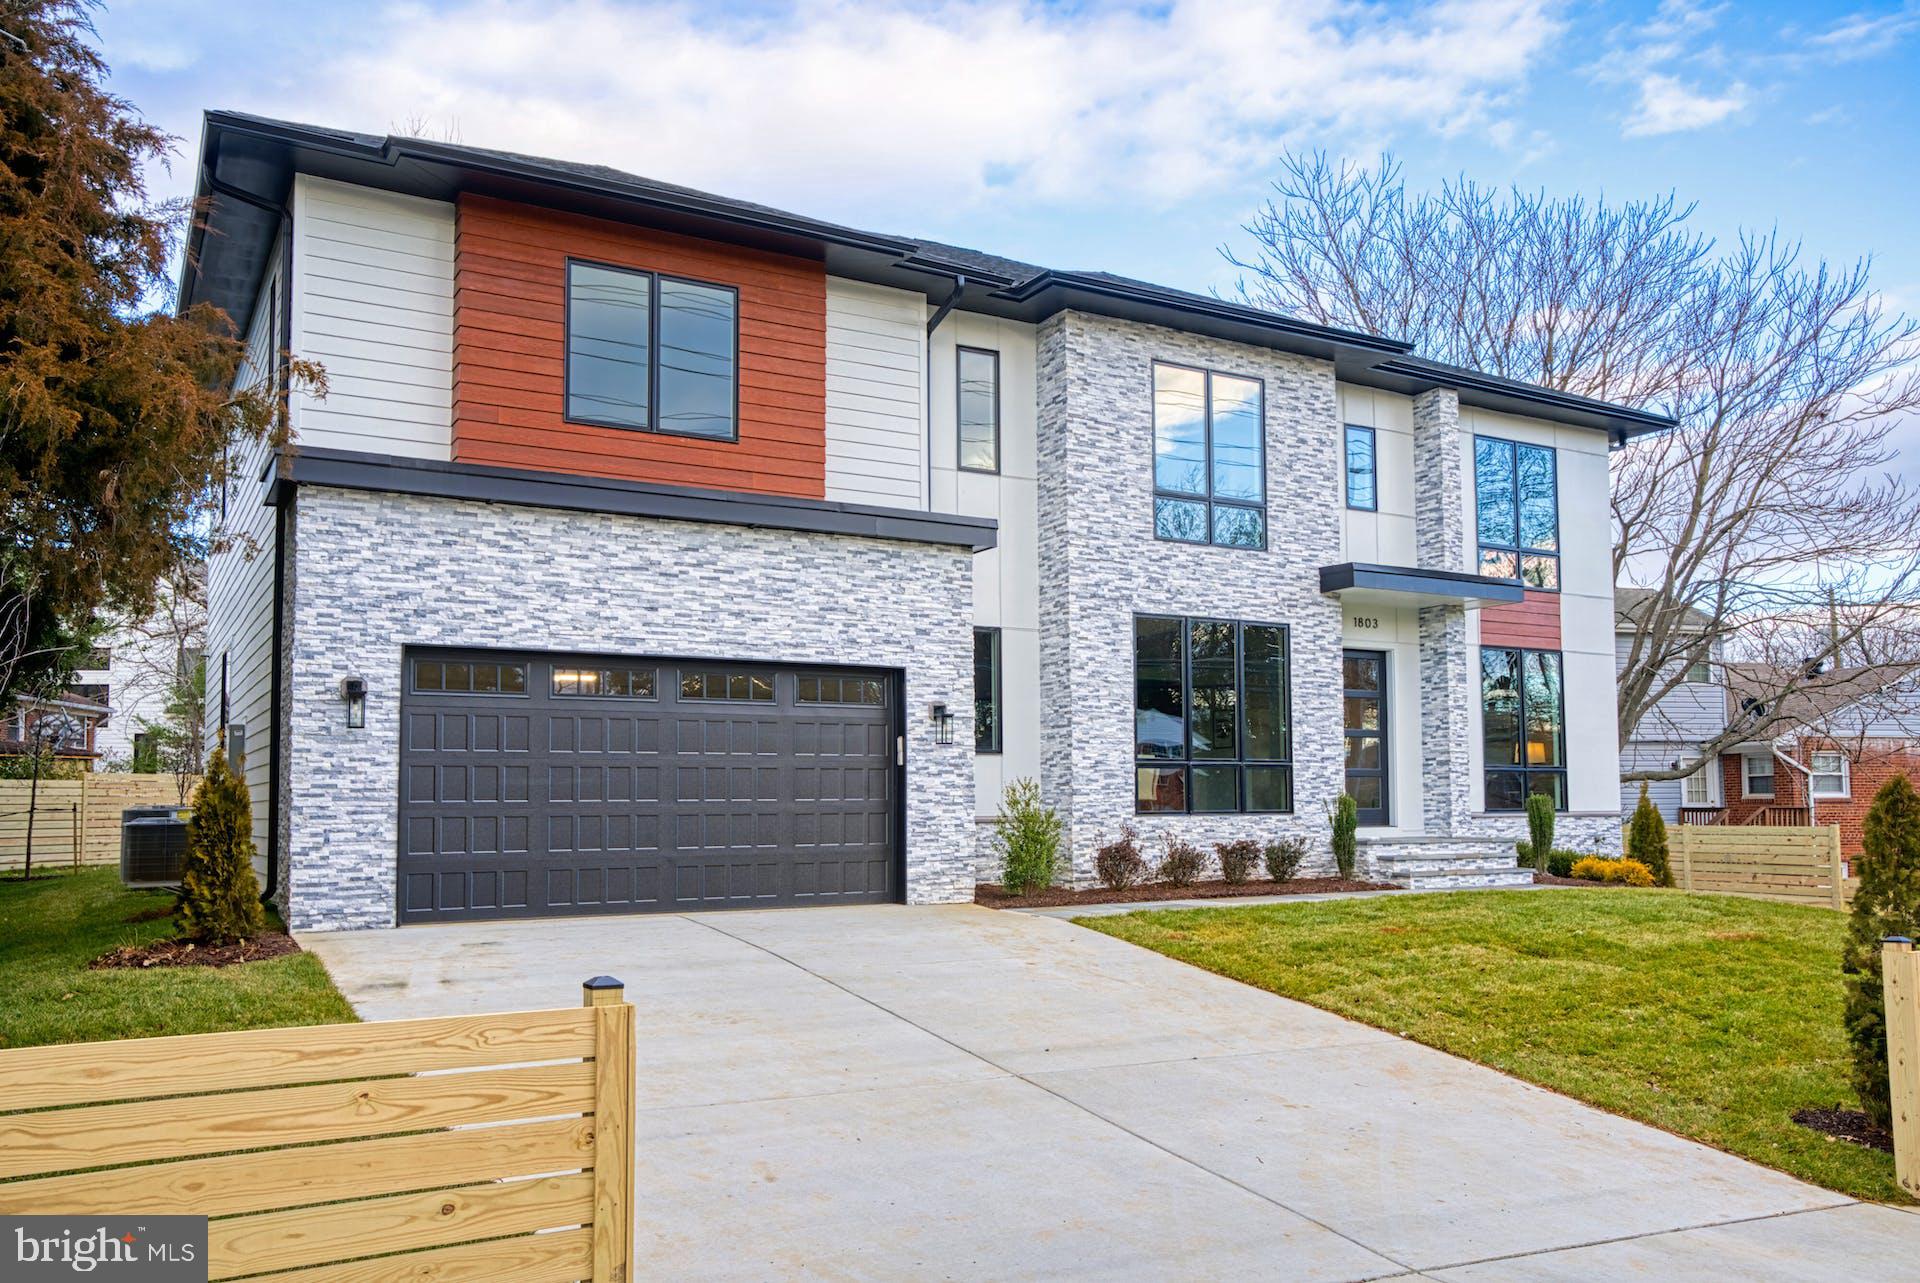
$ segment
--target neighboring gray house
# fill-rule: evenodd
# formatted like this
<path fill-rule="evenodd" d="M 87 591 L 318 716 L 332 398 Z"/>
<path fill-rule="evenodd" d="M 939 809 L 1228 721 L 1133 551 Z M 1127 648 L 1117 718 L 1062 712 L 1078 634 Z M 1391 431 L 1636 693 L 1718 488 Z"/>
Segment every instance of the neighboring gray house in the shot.
<path fill-rule="evenodd" d="M 1670 769 L 1698 753 L 1702 745 L 1722 734 L 1729 723 L 1722 645 L 1717 638 L 1707 649 L 1707 656 L 1689 666 L 1680 683 L 1659 699 L 1621 747 L 1621 772 Z M 1679 822 L 1682 808 L 1716 808 L 1724 805 L 1722 774 L 1717 760 L 1704 763 L 1695 773 L 1683 778 L 1645 782 L 1649 796 L 1669 823 Z M 1650 591 L 1622 586 L 1615 593 L 1616 672 L 1625 668 L 1635 632 L 1656 598 Z M 1629 813 L 1637 805 L 1643 782 L 1623 778 L 1620 789 L 1622 813 Z M 1687 606 L 1680 631 L 1704 634 L 1711 621 L 1705 615 Z"/>
<path fill-rule="evenodd" d="M 296 929 L 338 929 L 493 917 L 968 899 L 986 862 L 983 825 L 1009 781 L 1034 777 L 1064 821 L 1071 877 L 1090 882 L 1095 848 L 1132 823 L 1149 843 L 1305 836 L 1327 866 L 1328 809 L 1344 791 L 1361 802 L 1367 868 L 1402 882 L 1461 886 L 1530 877 L 1511 860 L 1529 794 L 1554 798 L 1569 846 L 1619 848 L 1608 453 L 1672 420 L 1419 359 L 1402 340 L 1340 330 L 1100 272 L 1051 269 L 948 245 L 866 231 L 588 165 L 211 112 L 198 159 L 200 208 L 179 296 L 225 308 L 249 342 L 243 378 L 284 382 L 289 352 L 327 367 L 326 399 L 289 389 L 293 451 L 244 461 L 221 512 L 254 555 L 223 551 L 210 565 L 209 702 L 230 743 L 242 740 L 267 880 Z"/>

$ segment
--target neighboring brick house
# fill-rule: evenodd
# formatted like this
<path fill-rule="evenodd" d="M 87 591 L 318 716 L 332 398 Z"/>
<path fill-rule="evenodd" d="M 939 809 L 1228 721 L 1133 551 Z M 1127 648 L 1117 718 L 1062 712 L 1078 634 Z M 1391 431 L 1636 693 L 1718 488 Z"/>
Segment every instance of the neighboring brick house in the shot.
<path fill-rule="evenodd" d="M 109 710 L 100 701 L 77 691 L 66 691 L 53 698 L 22 697 L 0 725 L 0 756 L 25 758 L 36 750 L 48 752 L 54 760 L 90 772 L 101 755 L 96 738 Z"/>
<path fill-rule="evenodd" d="M 328 396 L 288 391 L 294 449 L 244 460 L 221 504 L 235 547 L 209 565 L 208 719 L 242 744 L 266 878 L 295 927 L 319 929 L 545 914 L 967 899 L 986 864 L 983 824 L 1010 780 L 1032 776 L 1064 821 L 1073 878 L 1091 880 L 1093 850 L 1129 822 L 1149 841 L 1307 836 L 1326 865 L 1327 810 L 1343 790 L 1362 802 L 1367 867 L 1404 883 L 1475 884 L 1509 879 L 1527 793 L 1554 796 L 1569 844 L 1617 849 L 1619 781 L 1610 645 L 1609 450 L 1671 420 L 1418 359 L 1406 345 L 1099 273 L 1059 271 L 932 242 L 871 233 L 582 164 L 209 113 L 182 301 L 224 307 L 249 344 L 241 379 L 284 387 L 289 352 L 327 367 Z"/>

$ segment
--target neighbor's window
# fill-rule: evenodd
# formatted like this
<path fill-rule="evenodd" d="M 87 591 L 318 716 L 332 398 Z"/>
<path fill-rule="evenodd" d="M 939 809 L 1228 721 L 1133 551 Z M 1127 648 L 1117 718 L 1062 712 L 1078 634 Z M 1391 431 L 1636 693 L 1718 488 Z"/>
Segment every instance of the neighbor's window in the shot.
<path fill-rule="evenodd" d="M 1771 798 L 1774 794 L 1774 762 L 1771 754 L 1743 754 L 1743 795 L 1750 797 L 1762 797 Z"/>
<path fill-rule="evenodd" d="M 731 288 L 585 262 L 568 263 L 565 417 L 576 422 L 707 438 L 730 439 L 737 437 L 737 293 Z"/>
<path fill-rule="evenodd" d="M 1377 510 L 1376 438 L 1374 429 L 1349 424 L 1345 429 L 1345 462 L 1346 504 L 1347 508 L 1371 511 Z"/>
<path fill-rule="evenodd" d="M 1552 798 L 1556 810 L 1565 810 L 1567 801 L 1562 660 L 1560 652 L 1482 647 L 1482 707 L 1486 811 L 1516 811 L 1524 809 L 1526 796 L 1537 793 Z"/>
<path fill-rule="evenodd" d="M 1822 750 L 1811 753 L 1809 759 L 1811 792 L 1815 798 L 1844 798 L 1850 796 L 1849 765 L 1848 758 L 1843 752 Z"/>
<path fill-rule="evenodd" d="M 1683 780 L 1683 804 L 1689 807 L 1713 807 L 1712 766 L 1704 763 L 1700 768 Z"/>
<path fill-rule="evenodd" d="M 1479 573 L 1504 578 L 1520 578 L 1527 587 L 1557 591 L 1560 586 L 1560 565 L 1558 540 L 1556 456 L 1553 449 L 1492 438 L 1474 438 Z"/>
<path fill-rule="evenodd" d="M 557 697 L 599 697 L 633 699 L 652 699 L 656 697 L 657 670 L 651 667 L 631 667 L 581 668 L 556 665 L 552 673 L 552 692 Z"/>
<path fill-rule="evenodd" d="M 1263 389 L 1260 381 L 1156 362 L 1153 367 L 1155 535 L 1164 540 L 1260 549 L 1266 544 L 1264 464 Z"/>
<path fill-rule="evenodd" d="M 1138 617 L 1134 620 L 1136 811 L 1141 813 L 1188 812 L 1284 812 L 1292 810 L 1287 630 L 1284 626 L 1209 619 Z"/>
<path fill-rule="evenodd" d="M 1002 636 L 999 628 L 975 628 L 974 633 L 974 673 L 975 747 L 977 753 L 998 753 L 1002 751 L 1001 699 L 1002 691 Z"/>
<path fill-rule="evenodd" d="M 1688 683 L 1707 684 L 1712 682 L 1711 663 L 1705 658 L 1690 663 L 1683 674 L 1683 680 Z"/>
<path fill-rule="evenodd" d="M 992 351 L 962 347 L 957 352 L 957 382 L 958 466 L 963 470 L 997 472 L 999 468 L 1000 404 L 999 385 L 999 353 Z"/>

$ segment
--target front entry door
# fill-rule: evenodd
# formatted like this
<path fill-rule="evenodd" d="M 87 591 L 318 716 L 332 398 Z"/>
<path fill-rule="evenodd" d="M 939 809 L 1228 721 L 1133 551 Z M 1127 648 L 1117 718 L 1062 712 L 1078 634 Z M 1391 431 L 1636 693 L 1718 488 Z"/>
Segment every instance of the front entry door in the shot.
<path fill-rule="evenodd" d="M 1377 826 L 1389 824 L 1388 753 L 1388 714 L 1385 652 L 1347 649 L 1343 655 L 1345 788 L 1357 800 L 1359 824 Z"/>

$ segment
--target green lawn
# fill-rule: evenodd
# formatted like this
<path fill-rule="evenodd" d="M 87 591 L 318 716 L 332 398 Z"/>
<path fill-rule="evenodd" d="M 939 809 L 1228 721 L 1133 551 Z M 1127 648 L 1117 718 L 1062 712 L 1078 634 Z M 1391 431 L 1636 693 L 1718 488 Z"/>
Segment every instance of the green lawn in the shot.
<path fill-rule="evenodd" d="M 46 874 L 24 883 L 15 874 L 0 878 L 0 1049 L 55 1043 L 350 1021 L 356 1018 L 317 957 L 305 954 L 223 968 L 183 967 L 89 972 L 88 962 L 118 945 L 144 943 L 173 933 L 171 920 L 132 922 L 142 912 L 171 905 L 170 893 L 125 890 L 112 868 Z"/>
<path fill-rule="evenodd" d="M 1790 1121 L 1805 1106 L 1858 1106 L 1849 1084 L 1838 958 L 1845 916 L 1830 910 L 1726 897 L 1611 889 L 1456 893 L 1289 905 L 1149 912 L 1077 920 L 1083 925 L 1260 987 L 1357 1019 L 1850 1195 L 1889 1202 L 1908 1202 L 1894 1181 L 1892 1156 L 1821 1136 Z"/>

